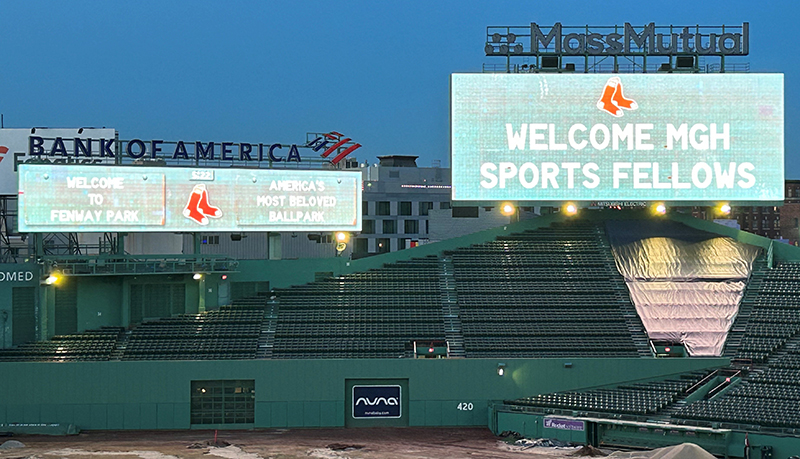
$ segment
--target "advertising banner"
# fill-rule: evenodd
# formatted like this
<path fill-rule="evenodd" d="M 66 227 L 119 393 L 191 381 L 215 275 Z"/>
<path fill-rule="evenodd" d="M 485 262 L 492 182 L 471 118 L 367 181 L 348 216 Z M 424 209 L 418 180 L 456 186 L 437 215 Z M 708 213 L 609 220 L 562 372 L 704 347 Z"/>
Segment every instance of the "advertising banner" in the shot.
<path fill-rule="evenodd" d="M 355 419 L 367 418 L 401 418 L 401 386 L 397 385 L 354 385 L 352 389 L 353 393 L 353 405 L 352 414 Z"/>
<path fill-rule="evenodd" d="M 452 74 L 451 79 L 451 131 L 452 199 L 464 201 L 665 201 L 704 202 L 731 201 L 778 202 L 784 199 L 784 103 L 782 74 Z"/>
<path fill-rule="evenodd" d="M 82 166 L 72 165 L 24 164 L 19 166 L 19 232 L 199 232 L 302 231 L 361 231 L 361 172 L 338 171 L 269 169 L 234 169 Z"/>
<path fill-rule="evenodd" d="M 578 431 L 585 431 L 585 421 L 572 419 L 557 418 L 549 417 L 545 417 L 543 423 L 543 428 L 549 428 L 561 430 Z"/>
<path fill-rule="evenodd" d="M 115 129 L 97 128 L 52 129 L 48 128 L 32 128 L 18 129 L 0 129 L 0 195 L 17 195 L 17 175 L 15 169 L 15 157 L 18 163 L 32 158 L 28 154 L 30 146 L 29 136 L 45 139 L 62 139 L 61 142 L 48 142 L 48 153 L 65 153 L 61 156 L 47 158 L 54 162 L 69 162 L 79 164 L 89 164 L 114 163 L 113 150 L 116 134 Z M 67 156 L 68 149 L 76 150 L 77 154 Z M 112 154 L 110 157 L 104 153 Z"/>

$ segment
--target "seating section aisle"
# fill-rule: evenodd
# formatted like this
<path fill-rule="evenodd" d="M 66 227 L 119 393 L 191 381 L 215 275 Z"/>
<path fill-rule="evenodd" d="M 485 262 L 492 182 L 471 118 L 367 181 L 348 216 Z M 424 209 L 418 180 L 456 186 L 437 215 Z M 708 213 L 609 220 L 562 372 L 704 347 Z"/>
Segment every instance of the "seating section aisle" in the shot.
<path fill-rule="evenodd" d="M 274 290 L 279 307 L 272 357 L 277 358 L 393 358 L 411 356 L 407 347 L 412 341 L 445 340 L 439 285 L 439 257 L 433 256 L 390 264 L 376 270 L 330 278 L 302 286 Z"/>
<path fill-rule="evenodd" d="M 199 314 L 188 314 L 143 323 L 132 330 L 122 346 L 121 360 L 173 360 L 255 359 L 261 327 L 265 315 L 266 297 L 258 297 L 236 301 L 230 306 L 224 306 L 219 309 Z"/>
<path fill-rule="evenodd" d="M 654 414 L 666 408 L 684 396 L 686 391 L 705 376 L 706 372 L 695 372 L 681 375 L 679 377 L 660 381 L 645 382 L 622 385 L 613 388 L 584 391 L 575 391 L 559 392 L 523 398 L 504 402 L 509 405 L 530 408 L 538 408 L 547 414 L 557 413 L 557 410 L 578 411 L 584 416 L 613 414 L 641 416 Z"/>
<path fill-rule="evenodd" d="M 635 313 L 622 278 L 616 270 L 603 226 L 590 222 L 568 222 L 499 238 L 493 241 L 444 253 L 452 258 L 467 357 L 635 357 L 649 354 L 642 324 Z"/>
<path fill-rule="evenodd" d="M 105 327 L 98 330 L 87 330 L 80 333 L 68 335 L 58 335 L 47 341 L 24 344 L 12 349 L 0 349 L 0 361 L 95 361 L 108 360 L 115 349 L 119 338 L 124 329 L 117 327 Z"/>

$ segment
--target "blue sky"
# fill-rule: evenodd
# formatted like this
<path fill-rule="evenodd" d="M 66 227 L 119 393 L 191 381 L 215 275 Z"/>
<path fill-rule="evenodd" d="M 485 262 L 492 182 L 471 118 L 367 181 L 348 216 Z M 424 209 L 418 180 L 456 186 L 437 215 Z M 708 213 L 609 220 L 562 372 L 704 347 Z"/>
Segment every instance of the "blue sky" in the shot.
<path fill-rule="evenodd" d="M 800 16 L 800 3 L 789 0 L 765 2 L 739 1 L 567 1 L 284 1 L 0 1 L 0 109 L 7 127 L 114 127 L 123 139 L 144 139 L 303 143 L 307 132 L 340 131 L 364 145 L 354 156 L 374 163 L 377 156 L 393 154 L 420 155 L 419 166 L 430 166 L 435 159 L 449 166 L 449 75 L 454 72 L 479 72 L 483 63 L 500 63 L 483 55 L 486 26 L 564 23 L 574 25 L 646 24 L 711 25 L 750 23 L 750 56 L 737 60 L 750 63 L 752 72 L 785 72 L 786 116 L 786 178 L 800 179 L 800 147 L 798 75 L 800 60 L 786 51 L 797 48 L 796 22 Z"/>

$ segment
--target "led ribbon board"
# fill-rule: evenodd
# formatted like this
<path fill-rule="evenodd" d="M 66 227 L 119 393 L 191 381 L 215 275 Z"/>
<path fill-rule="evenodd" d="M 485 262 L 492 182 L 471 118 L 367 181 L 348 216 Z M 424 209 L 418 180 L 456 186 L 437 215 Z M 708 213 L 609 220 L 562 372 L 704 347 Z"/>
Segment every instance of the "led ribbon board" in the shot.
<path fill-rule="evenodd" d="M 648 201 L 652 200 L 693 202 L 728 201 L 782 201 L 784 176 L 784 116 L 783 74 L 452 74 L 451 79 L 451 129 L 452 199 L 466 201 Z"/>
<path fill-rule="evenodd" d="M 83 166 L 40 164 L 21 164 L 19 172 L 19 232 L 194 232 L 311 231 L 361 231 L 361 172 L 266 169 L 217 169 Z"/>

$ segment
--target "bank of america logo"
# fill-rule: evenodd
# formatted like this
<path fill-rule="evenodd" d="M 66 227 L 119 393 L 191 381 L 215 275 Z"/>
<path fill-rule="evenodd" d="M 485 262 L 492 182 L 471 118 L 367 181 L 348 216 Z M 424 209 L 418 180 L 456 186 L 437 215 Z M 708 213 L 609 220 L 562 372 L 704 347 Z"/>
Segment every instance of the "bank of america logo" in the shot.
<path fill-rule="evenodd" d="M 315 139 L 306 145 L 311 148 L 316 152 L 326 148 L 321 157 L 326 158 L 343 146 L 353 140 L 336 131 L 332 131 Z M 359 143 L 354 143 L 335 155 L 331 160 L 331 163 L 337 164 L 352 152 L 361 147 Z"/>
<path fill-rule="evenodd" d="M 8 150 L 9 150 L 8 148 L 4 146 L 0 146 L 0 161 L 1 163 L 4 158 L 4 155 L 7 154 Z"/>
<path fill-rule="evenodd" d="M 615 117 L 623 117 L 623 110 L 637 110 L 638 104 L 632 99 L 626 98 L 623 93 L 623 87 L 619 77 L 611 77 L 607 82 L 603 90 L 601 97 L 596 104 L 598 109 L 608 113 Z"/>

